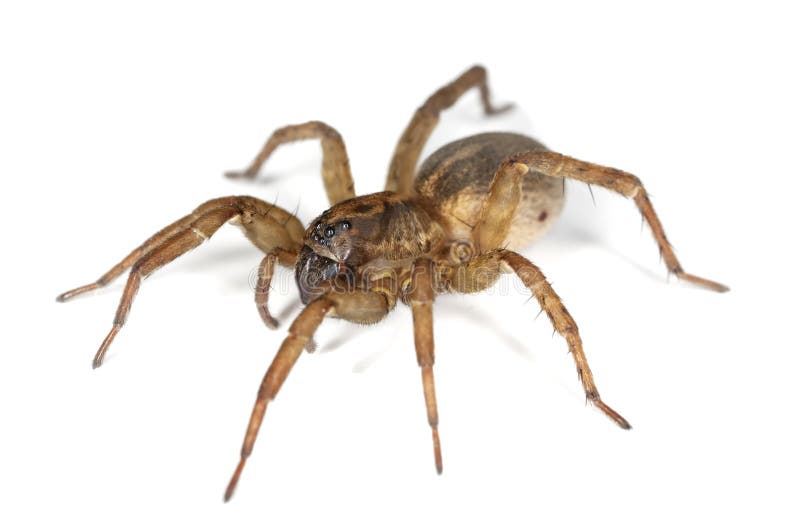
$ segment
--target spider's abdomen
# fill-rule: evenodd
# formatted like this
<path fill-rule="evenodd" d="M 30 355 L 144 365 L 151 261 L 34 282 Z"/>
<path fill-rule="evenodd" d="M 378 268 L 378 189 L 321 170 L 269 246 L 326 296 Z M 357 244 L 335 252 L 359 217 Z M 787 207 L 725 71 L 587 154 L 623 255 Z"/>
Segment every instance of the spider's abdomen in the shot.
<path fill-rule="evenodd" d="M 421 196 L 431 201 L 449 226 L 453 239 L 470 239 L 471 228 L 477 223 L 482 203 L 487 194 L 494 175 L 503 161 L 513 154 L 529 151 L 548 151 L 543 145 L 534 139 L 514 133 L 484 133 L 462 139 L 443 146 L 424 161 L 415 179 L 415 191 Z M 552 224 L 560 213 L 563 205 L 563 180 L 530 171 L 523 179 L 522 196 L 506 239 L 510 248 L 519 249 L 545 232 Z"/>

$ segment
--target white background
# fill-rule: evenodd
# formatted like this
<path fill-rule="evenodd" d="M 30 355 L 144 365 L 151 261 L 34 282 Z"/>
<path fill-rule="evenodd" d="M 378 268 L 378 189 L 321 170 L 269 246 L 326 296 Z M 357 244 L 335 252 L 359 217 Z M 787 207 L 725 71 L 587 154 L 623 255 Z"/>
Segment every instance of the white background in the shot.
<path fill-rule="evenodd" d="M 796 300 L 798 169 L 797 15 L 777 3 L 603 4 L 493 2 L 444 7 L 427 1 L 351 7 L 342 2 L 245 7 L 135 3 L 124 9 L 104 3 L 34 3 L 0 9 L 0 151 L 3 200 L 2 323 L 0 362 L 0 527 L 4 530 L 578 530 L 797 530 L 798 487 Z M 316 142 L 281 148 L 256 184 L 228 182 L 220 174 L 248 163 L 272 128 L 317 118 L 336 126 L 346 139 L 359 194 L 380 190 L 394 143 L 414 110 L 430 92 L 477 61 L 488 66 L 496 101 L 517 103 L 514 113 L 487 121 L 473 93 L 444 115 L 427 151 L 468 133 L 507 128 L 536 136 L 558 151 L 634 172 L 644 181 L 686 270 L 730 284 L 731 293 L 719 295 L 667 279 L 655 245 L 631 202 L 602 190 L 571 184 L 565 214 L 551 233 L 524 252 L 546 272 L 579 325 L 602 396 L 632 422 L 633 431 L 622 431 L 584 402 L 571 359 L 534 302 L 505 283 L 506 294 L 441 297 L 435 308 L 436 368 L 445 474 L 435 474 L 408 309 L 401 306 L 382 324 L 368 328 L 332 321 L 321 326 L 318 353 L 302 357 L 269 412 L 235 498 L 224 506 L 221 495 L 235 464 L 258 384 L 299 304 L 288 275 L 271 304 L 284 323 L 280 332 L 265 330 L 252 304 L 251 277 L 261 257 L 233 227 L 225 227 L 207 244 L 147 279 L 103 368 L 92 372 L 90 361 L 112 320 L 123 282 L 68 304 L 55 304 L 56 294 L 94 279 L 147 236 L 210 197 L 251 193 L 298 211 L 305 222 L 325 208 Z"/>

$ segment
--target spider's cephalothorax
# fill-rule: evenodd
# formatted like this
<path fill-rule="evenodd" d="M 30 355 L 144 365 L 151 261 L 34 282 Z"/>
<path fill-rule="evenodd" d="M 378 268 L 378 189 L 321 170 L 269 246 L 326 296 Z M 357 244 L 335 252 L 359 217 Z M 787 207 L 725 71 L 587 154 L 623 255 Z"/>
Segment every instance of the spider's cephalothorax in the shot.
<path fill-rule="evenodd" d="M 313 138 L 321 140 L 323 154 L 322 177 L 331 206 L 306 228 L 293 214 L 248 195 L 211 199 L 144 242 L 98 280 L 58 296 L 60 302 L 100 287 L 131 269 L 111 330 L 94 357 L 93 366 L 99 367 L 114 337 L 124 324 L 143 277 L 205 241 L 227 221 L 238 223 L 247 238 L 265 254 L 260 265 L 255 297 L 258 312 L 270 328 L 279 325 L 268 311 L 268 294 L 276 263 L 293 269 L 304 308 L 289 327 L 289 333 L 269 367 L 259 389 L 237 467 L 224 496 L 229 500 L 252 449 L 268 403 L 274 398 L 304 347 L 313 348 L 313 334 L 325 317 L 336 317 L 363 324 L 379 322 L 400 300 L 412 308 L 417 361 L 420 366 L 428 420 L 431 430 L 437 472 L 442 471 L 433 370 L 432 306 L 436 294 L 447 292 L 473 292 L 486 289 L 503 273 L 514 273 L 526 285 L 570 349 L 587 399 L 623 428 L 631 428 L 627 421 L 600 399 L 574 320 L 537 266 L 515 251 L 545 231 L 559 215 L 563 202 L 563 180 L 567 178 L 607 188 L 633 200 L 651 229 L 667 267 L 677 277 L 720 292 L 728 289 L 723 285 L 686 273 L 678 262 L 641 182 L 632 174 L 554 153 L 530 137 L 508 133 L 485 133 L 453 142 L 436 151 L 417 169 L 420 154 L 442 111 L 450 107 L 470 88 L 478 88 L 486 115 L 504 111 L 491 105 L 485 69 L 477 65 L 431 95 L 417 111 L 396 146 L 384 192 L 356 197 L 344 142 L 336 130 L 318 121 L 277 129 L 245 172 L 229 172 L 228 177 L 254 177 L 276 147 L 286 142 Z"/>
<path fill-rule="evenodd" d="M 410 268 L 412 262 L 419 257 L 428 255 L 441 244 L 444 234 L 442 227 L 434 219 L 422 200 L 415 198 L 403 198 L 394 192 L 383 192 L 350 199 L 334 205 L 311 223 L 306 233 L 300 255 L 295 268 L 296 279 L 303 303 L 308 304 L 312 293 L 322 293 L 318 288 L 321 283 L 338 279 L 343 288 L 354 285 L 346 279 L 354 279 L 356 285 L 361 285 L 390 271 Z"/>

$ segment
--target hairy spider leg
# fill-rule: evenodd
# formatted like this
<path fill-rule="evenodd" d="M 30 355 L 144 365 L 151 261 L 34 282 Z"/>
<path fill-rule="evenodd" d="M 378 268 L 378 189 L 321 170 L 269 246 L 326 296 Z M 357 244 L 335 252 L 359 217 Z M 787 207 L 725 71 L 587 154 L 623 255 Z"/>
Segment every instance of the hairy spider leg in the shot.
<path fill-rule="evenodd" d="M 465 264 L 443 268 L 440 274 L 443 290 L 467 293 L 481 291 L 491 286 L 500 274 L 513 272 L 518 276 L 536 299 L 542 309 L 547 315 L 556 331 L 565 339 L 572 355 L 587 399 L 596 406 L 623 429 L 631 429 L 630 424 L 619 414 L 601 400 L 585 355 L 577 325 L 539 268 L 526 258 L 511 250 L 499 249 L 480 254 Z"/>
<path fill-rule="evenodd" d="M 246 431 L 239 461 L 226 489 L 224 497 L 225 502 L 229 501 L 234 492 L 246 462 L 251 453 L 268 404 L 274 399 L 302 351 L 326 316 L 334 316 L 359 323 L 368 324 L 378 322 L 391 310 L 386 294 L 357 289 L 350 292 L 332 292 L 310 302 L 299 314 L 291 325 L 286 338 L 279 349 L 262 380 Z"/>
<path fill-rule="evenodd" d="M 118 277 L 127 270 L 143 256 L 172 236 L 189 226 L 198 216 L 195 211 L 191 214 L 184 217 L 169 225 L 149 238 L 141 245 L 128 254 L 124 259 L 115 265 L 95 282 L 87 284 L 60 294 L 57 298 L 57 302 L 65 302 L 81 294 L 98 289 L 108 284 Z"/>
<path fill-rule="evenodd" d="M 582 161 L 554 152 L 527 152 L 512 156 L 507 162 L 523 164 L 533 170 L 550 176 L 573 179 L 586 183 L 598 185 L 633 199 L 652 232 L 668 270 L 679 278 L 686 281 L 717 292 L 725 292 L 730 289 L 722 284 L 685 272 L 667 239 L 664 229 L 655 212 L 647 192 L 639 179 L 632 174 L 616 169 Z"/>
<path fill-rule="evenodd" d="M 276 248 L 298 249 L 300 245 L 297 240 L 302 232 L 302 224 L 285 210 L 252 197 L 244 196 L 232 196 L 211 200 L 199 206 L 189 215 L 182 218 L 157 233 L 110 270 L 98 281 L 61 294 L 56 300 L 66 301 L 79 294 L 101 287 L 120 275 L 130 266 L 131 270 L 110 331 L 102 343 L 93 360 L 94 369 L 100 366 L 111 343 L 126 322 L 134 298 L 142 280 L 157 269 L 198 246 L 212 236 L 225 222 L 236 220 L 246 235 L 254 244 L 268 253 Z M 260 313 L 266 306 L 266 300 L 259 302 L 257 293 L 257 303 Z"/>
<path fill-rule="evenodd" d="M 321 298 L 310 303 L 304 308 L 291 325 L 287 336 L 280 347 L 265 375 L 260 386 L 247 428 L 239 462 L 225 492 L 224 499 L 227 503 L 233 494 L 247 459 L 252 452 L 257 435 L 265 414 L 268 403 L 274 399 L 292 368 L 302 352 L 303 348 L 308 342 L 326 315 L 333 306 L 333 302 L 326 298 Z"/>
<path fill-rule="evenodd" d="M 485 115 L 492 115 L 501 113 L 511 108 L 511 104 L 494 107 L 491 102 L 486 70 L 483 66 L 475 65 L 463 73 L 457 78 L 434 92 L 416 111 L 397 143 L 390 165 L 384 190 L 407 194 L 411 193 L 415 174 L 420 155 L 424 146 L 438 122 L 440 113 L 454 105 L 463 94 L 475 86 L 479 89 Z"/>
<path fill-rule="evenodd" d="M 436 472 L 441 475 L 443 469 L 439 434 L 438 429 L 438 413 L 433 370 L 434 362 L 434 347 L 432 307 L 435 295 L 433 285 L 435 267 L 433 263 L 429 258 L 422 258 L 415 261 L 412 271 L 410 290 L 408 300 L 412 310 L 415 348 L 418 362 L 421 372 L 428 423 L 431 428 Z"/>
<path fill-rule="evenodd" d="M 250 165 L 244 171 L 230 171 L 225 173 L 226 177 L 233 178 L 246 178 L 253 179 L 276 148 L 285 143 L 303 140 L 314 139 L 320 139 L 323 156 L 321 172 L 327 196 L 332 205 L 351 198 L 355 196 L 354 185 L 345 144 L 341 135 L 332 127 L 320 121 L 311 121 L 305 123 L 286 126 L 274 131 Z"/>

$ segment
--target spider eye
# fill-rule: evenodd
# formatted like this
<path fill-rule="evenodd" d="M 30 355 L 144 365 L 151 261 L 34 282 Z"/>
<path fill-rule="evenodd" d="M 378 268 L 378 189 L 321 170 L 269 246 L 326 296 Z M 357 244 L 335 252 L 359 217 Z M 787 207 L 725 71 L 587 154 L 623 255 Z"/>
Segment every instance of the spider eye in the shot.
<path fill-rule="evenodd" d="M 333 227 L 332 226 L 328 226 L 325 230 L 324 235 L 326 236 L 324 237 L 330 238 L 334 236 L 335 231 Z"/>
<path fill-rule="evenodd" d="M 349 230 L 351 227 L 351 223 L 348 221 L 343 221 L 341 224 L 343 229 L 345 230 Z"/>

